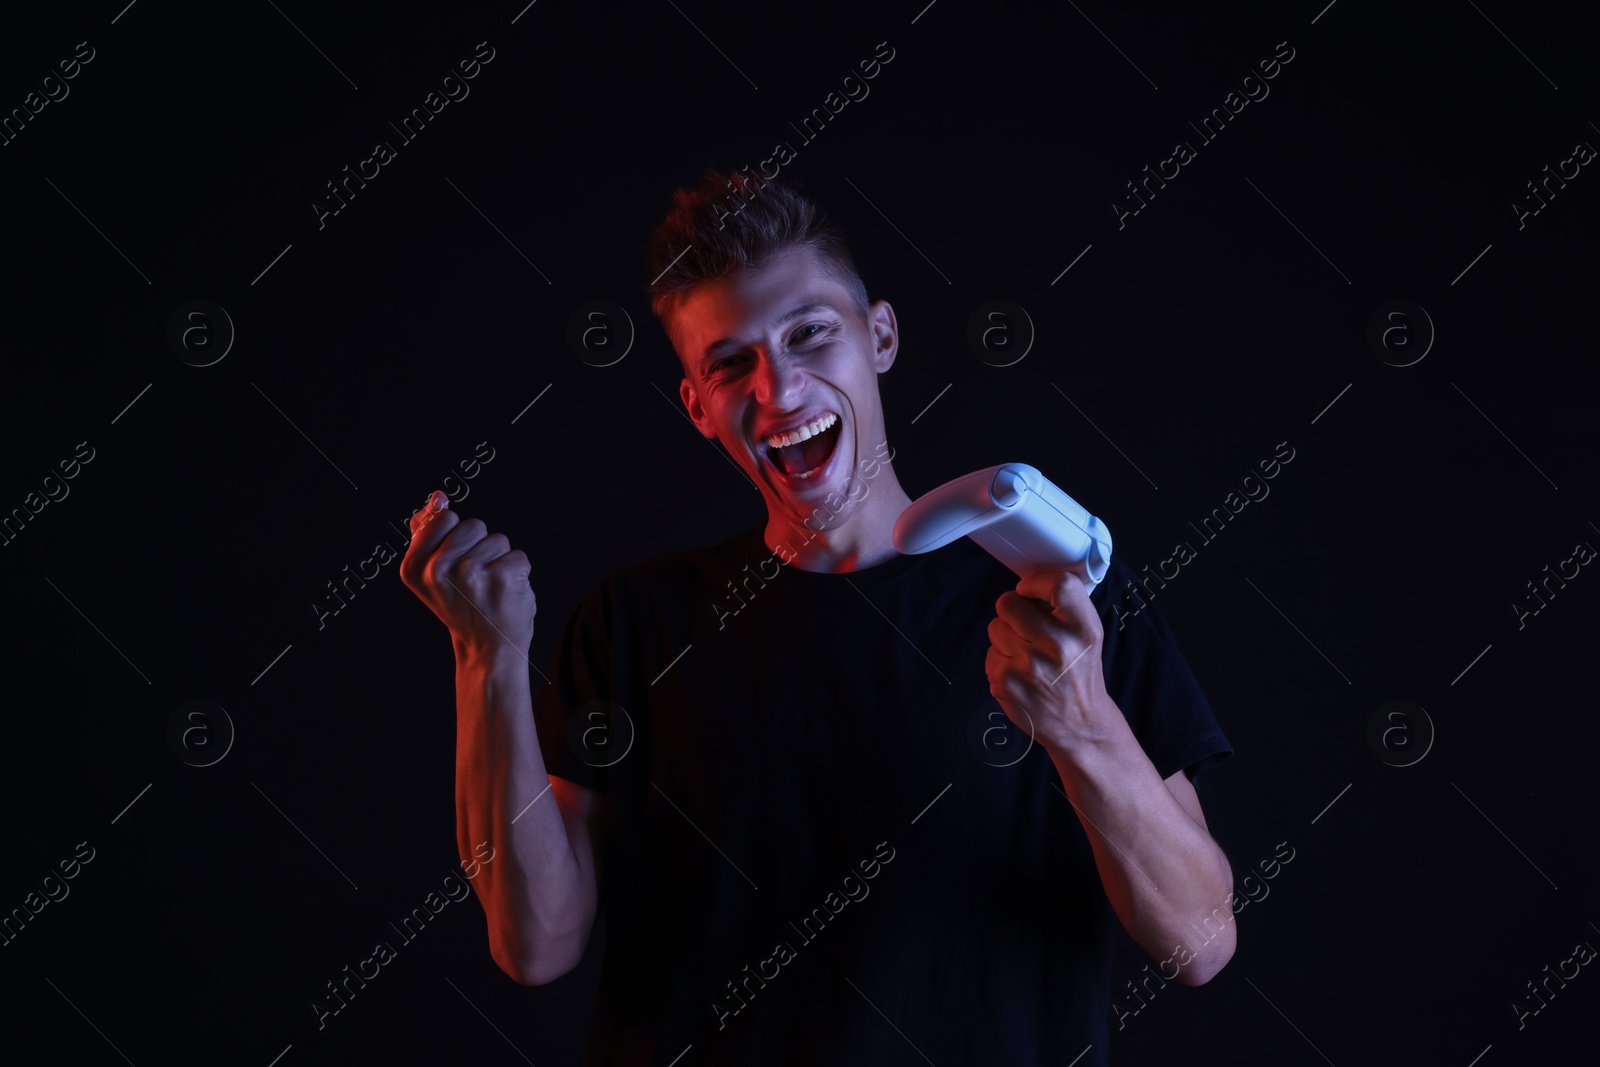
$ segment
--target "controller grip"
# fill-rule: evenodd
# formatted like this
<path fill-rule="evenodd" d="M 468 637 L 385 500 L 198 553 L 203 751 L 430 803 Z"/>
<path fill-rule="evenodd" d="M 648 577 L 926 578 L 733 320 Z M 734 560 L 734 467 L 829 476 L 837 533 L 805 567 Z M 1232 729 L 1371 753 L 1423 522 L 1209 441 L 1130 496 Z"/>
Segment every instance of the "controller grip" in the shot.
<path fill-rule="evenodd" d="M 893 543 L 901 554 L 918 554 L 936 549 L 967 535 L 1020 577 L 1042 570 L 1071 569 L 1091 593 L 1108 571 L 1112 548 L 1112 538 L 1106 526 L 1029 464 L 1005 463 L 957 478 L 922 496 L 901 514 L 893 529 Z"/>

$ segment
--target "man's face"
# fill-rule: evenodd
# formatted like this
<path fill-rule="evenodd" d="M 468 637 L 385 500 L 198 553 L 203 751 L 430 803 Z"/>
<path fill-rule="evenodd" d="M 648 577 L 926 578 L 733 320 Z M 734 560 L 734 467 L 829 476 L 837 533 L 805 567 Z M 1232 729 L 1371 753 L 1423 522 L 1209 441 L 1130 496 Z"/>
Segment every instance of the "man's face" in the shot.
<path fill-rule="evenodd" d="M 891 367 L 899 343 L 893 311 L 885 301 L 875 303 L 863 321 L 844 286 L 826 272 L 813 251 L 805 247 L 793 249 L 766 267 L 695 286 L 672 318 L 671 333 L 687 374 L 679 389 L 691 419 L 705 436 L 718 439 L 762 491 L 772 516 L 785 516 L 797 527 L 832 495 L 848 505 L 829 526 L 842 523 L 862 494 L 851 482 L 863 482 L 861 460 L 881 457 L 885 433 L 876 376 Z"/>

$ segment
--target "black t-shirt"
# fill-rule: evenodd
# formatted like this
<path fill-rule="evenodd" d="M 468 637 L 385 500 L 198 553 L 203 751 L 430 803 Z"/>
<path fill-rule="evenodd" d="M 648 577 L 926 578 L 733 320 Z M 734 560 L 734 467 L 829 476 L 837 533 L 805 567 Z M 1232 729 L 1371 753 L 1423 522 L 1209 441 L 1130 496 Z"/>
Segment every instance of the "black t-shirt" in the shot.
<path fill-rule="evenodd" d="M 711 549 L 684 551 L 620 570 L 602 581 L 571 616 L 533 708 L 549 773 L 605 793 L 609 813 L 603 893 L 608 942 L 588 1061 L 591 1065 L 871 1065 L 1068 1065 L 1105 1064 L 1114 923 L 1088 841 L 1047 754 L 1009 721 L 989 692 L 984 667 L 996 599 L 1019 579 L 969 539 L 851 573 L 806 572 L 786 563 L 792 549 L 769 550 L 758 527 Z M 1160 616 L 1149 605 L 1120 630 L 1110 604 L 1133 572 L 1117 557 L 1092 598 L 1103 624 L 1106 687 L 1163 779 L 1184 768 L 1193 777 L 1232 750 Z"/>

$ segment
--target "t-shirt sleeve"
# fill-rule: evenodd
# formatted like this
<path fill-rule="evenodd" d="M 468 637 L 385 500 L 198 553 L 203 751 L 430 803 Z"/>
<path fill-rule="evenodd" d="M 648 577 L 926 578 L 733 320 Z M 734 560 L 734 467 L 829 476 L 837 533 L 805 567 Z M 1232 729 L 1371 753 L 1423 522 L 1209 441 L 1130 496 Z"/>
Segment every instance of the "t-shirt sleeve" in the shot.
<path fill-rule="evenodd" d="M 1115 556 L 1094 597 L 1104 629 L 1103 670 L 1108 693 L 1120 709 L 1163 780 L 1183 769 L 1191 779 L 1231 755 L 1233 749 L 1152 598 L 1135 597 L 1134 571 Z"/>
<path fill-rule="evenodd" d="M 606 790 L 607 774 L 603 759 L 584 758 L 586 741 L 592 741 L 594 729 L 609 729 L 612 676 L 611 628 L 614 616 L 610 580 L 601 583 L 585 596 L 566 623 L 548 669 L 548 682 L 539 680 L 531 702 L 539 743 L 548 773 L 601 793 Z"/>

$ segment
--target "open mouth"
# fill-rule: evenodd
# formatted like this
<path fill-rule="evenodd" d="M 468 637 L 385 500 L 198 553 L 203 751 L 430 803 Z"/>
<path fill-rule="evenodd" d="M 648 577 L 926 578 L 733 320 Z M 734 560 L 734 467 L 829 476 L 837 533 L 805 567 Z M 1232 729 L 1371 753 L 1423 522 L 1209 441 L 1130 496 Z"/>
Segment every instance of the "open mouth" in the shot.
<path fill-rule="evenodd" d="M 837 445 L 842 429 L 842 422 L 838 415 L 831 413 L 811 425 L 785 435 L 792 442 L 779 448 L 767 443 L 762 444 L 761 451 L 776 470 L 788 478 L 804 480 L 813 476 L 828 463 Z M 810 434 L 803 440 L 791 440 L 802 434 Z"/>

